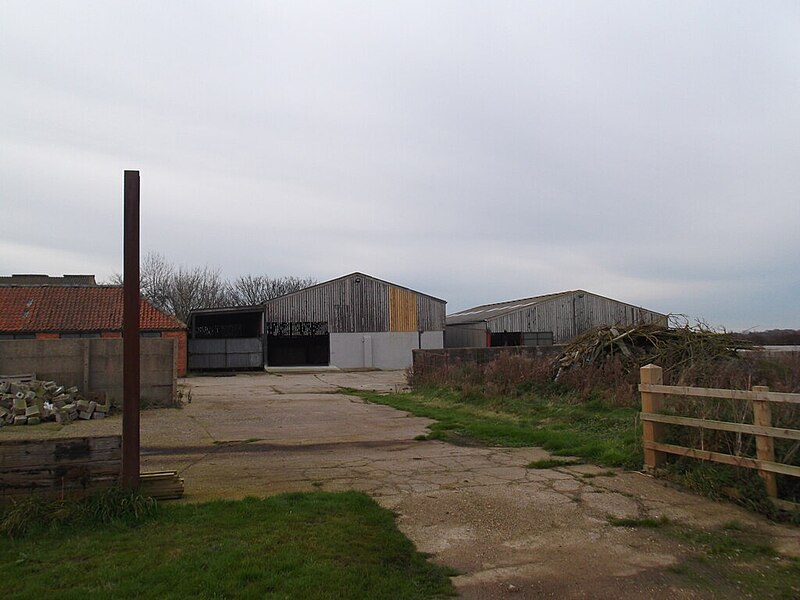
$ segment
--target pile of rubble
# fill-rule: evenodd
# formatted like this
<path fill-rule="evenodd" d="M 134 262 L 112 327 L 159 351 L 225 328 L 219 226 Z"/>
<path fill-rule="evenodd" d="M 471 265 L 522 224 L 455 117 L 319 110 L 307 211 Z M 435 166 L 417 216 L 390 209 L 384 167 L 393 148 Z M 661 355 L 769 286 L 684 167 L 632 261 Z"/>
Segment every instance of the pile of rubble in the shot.
<path fill-rule="evenodd" d="M 0 375 L 0 427 L 4 425 L 34 425 L 46 421 L 54 421 L 60 423 L 67 423 L 76 419 L 100 419 L 105 417 L 110 408 L 104 394 L 92 393 L 89 400 L 79 392 L 77 387 L 66 387 L 58 384 L 54 381 L 41 381 L 32 376 L 18 376 L 4 378 Z"/>

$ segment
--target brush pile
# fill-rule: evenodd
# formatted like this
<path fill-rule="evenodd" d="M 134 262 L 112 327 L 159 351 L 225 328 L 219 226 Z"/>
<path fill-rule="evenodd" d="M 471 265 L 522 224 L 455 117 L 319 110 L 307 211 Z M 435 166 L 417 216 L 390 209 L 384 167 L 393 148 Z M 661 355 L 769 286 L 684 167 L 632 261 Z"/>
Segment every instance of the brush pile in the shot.
<path fill-rule="evenodd" d="M 624 371 L 629 373 L 648 363 L 658 364 L 668 371 L 672 370 L 679 371 L 687 367 L 736 359 L 738 350 L 751 350 L 754 344 L 743 340 L 730 333 L 715 331 L 701 324 L 692 327 L 687 324 L 679 327 L 669 327 L 658 324 L 641 324 L 634 326 L 616 326 L 596 328 L 581 335 L 571 342 L 557 360 L 556 365 L 558 372 L 557 379 L 564 372 L 575 367 L 598 366 L 613 360 L 620 363 Z"/>

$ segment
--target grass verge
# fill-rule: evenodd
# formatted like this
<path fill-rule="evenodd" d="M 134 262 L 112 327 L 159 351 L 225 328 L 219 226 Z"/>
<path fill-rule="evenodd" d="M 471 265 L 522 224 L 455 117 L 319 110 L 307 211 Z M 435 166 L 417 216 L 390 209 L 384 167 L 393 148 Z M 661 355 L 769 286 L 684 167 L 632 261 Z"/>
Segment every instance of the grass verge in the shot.
<path fill-rule="evenodd" d="M 466 394 L 444 388 L 422 388 L 409 393 L 397 394 L 366 393 L 358 390 L 345 390 L 350 394 L 359 396 L 370 402 L 387 405 L 420 416 L 434 419 L 428 438 L 463 444 L 495 445 L 508 447 L 540 446 L 560 456 L 576 456 L 601 465 L 636 469 L 642 466 L 641 433 L 636 409 L 625 407 L 612 407 L 598 400 L 582 403 L 571 402 L 558 396 L 540 397 L 533 394 L 521 396 L 491 397 L 476 393 Z"/>
<path fill-rule="evenodd" d="M 653 529 L 653 535 L 662 535 L 677 542 L 689 550 L 682 560 L 668 568 L 671 573 L 679 577 L 682 584 L 688 585 L 715 598 L 768 598 L 792 600 L 800 597 L 800 560 L 781 555 L 763 539 L 763 535 L 736 522 L 729 523 L 718 529 L 706 531 L 678 524 L 665 518 L 653 519 L 622 519 L 608 518 L 611 525 L 623 527 L 641 527 Z"/>
<path fill-rule="evenodd" d="M 380 507 L 365 494 L 353 492 L 335 494 L 317 492 L 300 494 L 287 494 L 270 498 L 161 506 L 153 514 L 135 524 L 117 521 L 90 528 L 83 524 L 44 529 L 19 538 L 0 538 L 0 554 L 15 573 L 3 582 L 3 595 L 16 598 L 191 598 L 433 598 L 453 595 L 449 570 L 429 563 L 397 529 L 392 513 Z"/>
<path fill-rule="evenodd" d="M 584 460 L 574 460 L 552 459 L 543 459 L 541 460 L 533 461 L 527 464 L 526 468 L 531 469 L 547 469 L 584 464 Z"/>

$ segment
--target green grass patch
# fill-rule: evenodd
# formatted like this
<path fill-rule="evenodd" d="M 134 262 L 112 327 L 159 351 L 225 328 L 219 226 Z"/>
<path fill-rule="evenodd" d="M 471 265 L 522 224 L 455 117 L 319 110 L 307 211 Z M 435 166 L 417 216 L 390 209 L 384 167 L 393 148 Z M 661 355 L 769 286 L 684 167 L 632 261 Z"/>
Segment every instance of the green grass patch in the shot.
<path fill-rule="evenodd" d="M 24 498 L 10 503 L 0 511 L 0 535 L 15 539 L 32 533 L 78 526 L 91 526 L 99 524 L 124 524 L 133 526 L 146 521 L 156 514 L 156 501 L 140 494 L 115 487 L 81 499 L 53 500 L 36 497 Z"/>
<path fill-rule="evenodd" d="M 604 471 L 597 473 L 584 473 L 580 476 L 585 479 L 591 479 L 597 477 L 616 477 L 617 473 L 613 471 L 607 470 L 609 471 Z"/>
<path fill-rule="evenodd" d="M 611 525 L 619 527 L 644 528 L 660 528 L 670 523 L 669 519 L 664 516 L 656 518 L 623 518 L 609 517 L 608 520 Z"/>
<path fill-rule="evenodd" d="M 729 523 L 716 530 L 704 531 L 671 523 L 659 531 L 669 537 L 692 549 L 691 554 L 670 569 L 700 590 L 707 591 L 719 598 L 736 597 L 794 599 L 800 597 L 800 560 L 781 555 L 756 532 L 736 523 Z"/>
<path fill-rule="evenodd" d="M 763 481 L 755 470 L 687 458 L 678 458 L 670 461 L 664 467 L 666 474 L 669 478 L 694 491 L 717 500 L 730 500 L 750 510 L 764 515 L 772 519 L 800 524 L 800 513 L 781 513 L 768 498 Z"/>
<path fill-rule="evenodd" d="M 612 526 L 653 529 L 653 534 L 678 542 L 686 552 L 680 561 L 666 568 L 678 578 L 682 586 L 692 587 L 713 598 L 766 598 L 795 599 L 800 597 L 800 560 L 781 555 L 767 543 L 764 534 L 745 527 L 738 522 L 731 521 L 714 530 L 703 530 L 679 524 L 665 517 L 636 519 L 608 517 L 608 521 Z"/>
<path fill-rule="evenodd" d="M 573 398 L 556 394 L 538 395 L 534 392 L 519 396 L 489 397 L 479 393 L 466 394 L 444 388 L 424 388 L 410 393 L 394 394 L 380 394 L 351 390 L 346 392 L 378 404 L 388 405 L 415 415 L 434 419 L 428 439 L 436 439 L 458 444 L 493 445 L 510 447 L 540 446 L 560 456 L 576 456 L 598 464 L 613 467 L 640 468 L 642 464 L 641 433 L 637 419 L 638 411 L 633 408 L 610 406 L 598 400 L 583 403 L 575 402 Z"/>
<path fill-rule="evenodd" d="M 583 464 L 585 464 L 585 461 L 579 460 L 560 460 L 550 458 L 552 459 L 544 459 L 530 462 L 527 466 L 528 469 L 548 469 L 566 466 L 573 466 Z"/>
<path fill-rule="evenodd" d="M 283 494 L 272 498 L 159 506 L 152 515 L 133 524 L 118 520 L 91 526 L 70 524 L 42 530 L 17 538 L 0 537 L 0 553 L 6 565 L 13 565 L 14 576 L 4 579 L 3 596 L 36 599 L 49 596 L 68 599 L 167 598 L 436 598 L 455 594 L 448 577 L 454 572 L 430 563 L 397 529 L 392 513 L 382 508 L 362 492 Z"/>

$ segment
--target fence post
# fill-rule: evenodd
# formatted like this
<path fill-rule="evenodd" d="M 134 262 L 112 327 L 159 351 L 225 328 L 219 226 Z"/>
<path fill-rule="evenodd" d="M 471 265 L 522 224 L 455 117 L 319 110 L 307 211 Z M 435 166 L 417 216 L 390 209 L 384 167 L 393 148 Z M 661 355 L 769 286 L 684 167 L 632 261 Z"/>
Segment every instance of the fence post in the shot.
<path fill-rule="evenodd" d="M 663 424 L 643 420 L 643 437 L 645 465 L 645 471 L 651 471 L 664 462 L 666 457 L 666 453 L 646 448 L 647 442 L 658 442 L 662 441 L 665 428 Z M 663 384 L 663 369 L 653 364 L 649 364 L 640 368 L 640 383 L 659 385 Z M 658 394 L 641 391 L 642 411 L 646 413 L 657 413 L 661 411 L 662 402 Z"/>
<path fill-rule="evenodd" d="M 771 407 L 769 402 L 765 400 L 753 400 L 754 426 L 772 427 L 771 411 Z M 756 445 L 757 459 L 765 461 L 774 462 L 774 442 L 772 437 L 761 435 L 756 435 Z M 769 496 L 774 498 L 778 497 L 776 475 L 771 472 L 759 470 L 759 474 L 764 481 L 768 497 Z M 752 392 L 768 392 L 769 388 L 765 386 L 752 386 Z"/>

